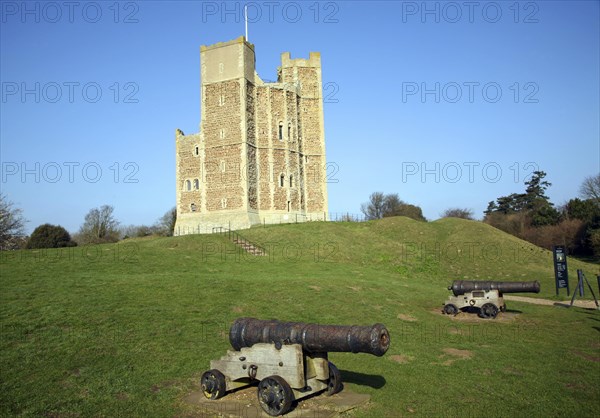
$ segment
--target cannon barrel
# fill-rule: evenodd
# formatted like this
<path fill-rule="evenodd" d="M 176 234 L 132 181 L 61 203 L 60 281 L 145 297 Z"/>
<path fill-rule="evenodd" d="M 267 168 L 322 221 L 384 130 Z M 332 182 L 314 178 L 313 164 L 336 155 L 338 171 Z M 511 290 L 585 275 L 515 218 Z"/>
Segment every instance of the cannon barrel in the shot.
<path fill-rule="evenodd" d="M 538 281 L 524 282 L 512 282 L 490 281 L 474 281 L 456 280 L 448 289 L 453 291 L 454 296 L 462 295 L 468 292 L 479 290 L 487 291 L 492 290 L 497 290 L 501 293 L 540 293 L 540 285 Z"/>
<path fill-rule="evenodd" d="M 285 322 L 274 320 L 262 320 L 251 318 L 240 318 L 235 320 L 230 329 L 229 337 L 232 347 L 238 351 L 243 347 L 250 347 L 257 343 L 294 344 L 300 344 L 305 351 L 314 353 L 327 352 L 338 352 L 367 353 L 381 357 L 387 350 L 390 343 L 390 337 L 387 329 L 383 324 L 377 323 L 371 326 L 346 326 L 311 324 L 296 322 Z"/>

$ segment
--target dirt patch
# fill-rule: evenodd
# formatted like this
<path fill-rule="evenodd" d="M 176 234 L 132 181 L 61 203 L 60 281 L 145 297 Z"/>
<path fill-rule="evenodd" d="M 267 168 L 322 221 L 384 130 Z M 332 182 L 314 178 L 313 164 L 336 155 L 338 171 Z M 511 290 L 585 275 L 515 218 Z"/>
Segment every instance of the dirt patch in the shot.
<path fill-rule="evenodd" d="M 515 312 L 502 312 L 498 313 L 497 317 L 493 319 L 480 318 L 477 313 L 465 312 L 460 311 L 456 316 L 448 315 L 444 314 L 441 308 L 433 308 L 430 312 L 436 315 L 439 315 L 447 318 L 448 320 L 465 323 L 482 323 L 496 322 L 505 323 L 514 321 L 520 314 Z"/>
<path fill-rule="evenodd" d="M 167 381 L 152 385 L 151 390 L 153 393 L 157 393 L 158 392 L 162 389 L 170 387 L 175 386 L 177 382 L 173 380 L 169 380 L 171 381 Z"/>
<path fill-rule="evenodd" d="M 508 374 L 509 375 L 519 376 L 523 376 L 523 373 L 519 370 L 513 367 L 509 366 L 510 367 L 506 367 L 503 369 L 504 373 Z"/>
<path fill-rule="evenodd" d="M 234 306 L 232 309 L 233 312 L 236 313 L 241 313 L 243 312 L 243 308 L 239 306 Z"/>
<path fill-rule="evenodd" d="M 193 392 L 185 396 L 183 402 L 188 405 L 192 416 L 212 417 L 219 416 L 252 418 L 269 417 L 262 410 L 258 403 L 255 385 L 228 393 L 223 398 L 216 400 L 207 400 L 203 395 L 199 387 Z M 298 401 L 290 412 L 285 416 L 291 418 L 298 417 L 329 418 L 347 416 L 347 412 L 359 407 L 367 409 L 370 396 L 365 394 L 358 394 L 344 389 L 339 393 L 332 396 L 327 396 L 321 393 Z"/>
<path fill-rule="evenodd" d="M 473 352 L 469 350 L 463 350 L 452 348 L 446 348 L 442 350 L 445 353 L 439 356 L 440 360 L 444 360 L 440 363 L 436 363 L 446 366 L 452 365 L 455 361 L 460 360 L 470 360 L 473 356 Z"/>
<path fill-rule="evenodd" d="M 348 286 L 346 287 L 354 291 L 358 291 L 357 292 L 362 290 L 362 288 L 358 286 Z"/>
<path fill-rule="evenodd" d="M 578 350 L 573 350 L 572 352 L 579 357 L 589 361 L 596 362 L 600 362 L 600 357 L 584 353 Z"/>
<path fill-rule="evenodd" d="M 312 286 L 307 286 L 311 289 L 312 289 L 316 291 L 320 291 L 321 289 L 321 287 L 314 285 L 310 285 Z"/>
<path fill-rule="evenodd" d="M 114 395 L 116 399 L 121 400 L 126 400 L 130 397 L 129 396 L 127 393 L 123 392 L 119 392 Z"/>
<path fill-rule="evenodd" d="M 405 321 L 410 322 L 414 322 L 418 319 L 410 315 L 403 314 L 399 314 L 398 313 L 397 318 L 402 320 Z"/>
<path fill-rule="evenodd" d="M 390 358 L 391 360 L 401 364 L 405 364 L 413 360 L 414 358 L 413 356 L 401 355 L 394 355 L 390 356 Z"/>

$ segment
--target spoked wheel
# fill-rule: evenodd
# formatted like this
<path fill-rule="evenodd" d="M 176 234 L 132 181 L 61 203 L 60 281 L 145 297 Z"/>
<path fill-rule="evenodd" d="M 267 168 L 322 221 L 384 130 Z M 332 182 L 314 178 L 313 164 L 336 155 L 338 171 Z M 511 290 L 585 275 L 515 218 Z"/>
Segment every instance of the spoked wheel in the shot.
<path fill-rule="evenodd" d="M 458 312 L 458 308 L 453 304 L 446 304 L 443 309 L 443 311 L 445 314 L 455 316 Z"/>
<path fill-rule="evenodd" d="M 200 381 L 203 393 L 206 398 L 213 400 L 217 399 L 225 395 L 226 389 L 226 384 L 224 375 L 218 370 L 213 369 L 205 372 L 202 376 Z"/>
<path fill-rule="evenodd" d="M 496 317 L 498 313 L 498 309 L 494 304 L 490 303 L 486 303 L 481 307 L 479 316 L 483 318 L 494 318 Z"/>
<path fill-rule="evenodd" d="M 337 368 L 333 363 L 329 362 L 328 364 L 329 372 L 329 376 L 327 390 L 326 392 L 327 396 L 330 396 L 340 392 L 343 387 L 341 376 L 341 374 Z"/>
<path fill-rule="evenodd" d="M 273 375 L 265 378 L 259 382 L 257 394 L 259 403 L 264 411 L 271 416 L 275 416 L 282 415 L 288 412 L 291 408 L 293 400 L 293 393 L 288 383 L 281 377 Z"/>

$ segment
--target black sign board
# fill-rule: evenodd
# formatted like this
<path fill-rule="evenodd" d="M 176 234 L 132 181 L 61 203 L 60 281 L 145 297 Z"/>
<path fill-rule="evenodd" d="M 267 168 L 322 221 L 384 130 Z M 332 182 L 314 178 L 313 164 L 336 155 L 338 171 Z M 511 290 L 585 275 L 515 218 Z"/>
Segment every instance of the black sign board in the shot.
<path fill-rule="evenodd" d="M 566 248 L 563 246 L 553 246 L 554 266 L 556 286 L 556 292 L 557 296 L 560 288 L 567 288 L 567 295 L 570 295 L 568 280 L 568 272 L 567 265 Z"/>

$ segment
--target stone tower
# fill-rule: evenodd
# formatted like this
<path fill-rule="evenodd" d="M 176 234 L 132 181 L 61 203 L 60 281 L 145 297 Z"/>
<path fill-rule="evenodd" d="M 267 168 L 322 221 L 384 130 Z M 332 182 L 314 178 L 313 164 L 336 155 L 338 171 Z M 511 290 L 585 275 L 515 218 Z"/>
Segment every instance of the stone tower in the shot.
<path fill-rule="evenodd" d="M 210 233 L 215 227 L 243 229 L 255 224 L 328 220 L 328 209 L 321 68 L 320 54 L 311 52 L 308 59 L 291 59 L 289 53 L 282 53 L 277 82 L 265 82 L 256 74 L 254 45 L 240 37 L 231 41 L 201 47 L 201 124 L 199 133 L 188 135 L 176 129 L 176 163 L 177 219 L 175 234 Z"/>

